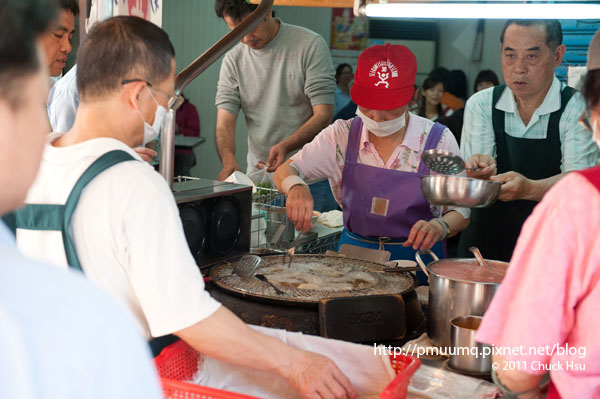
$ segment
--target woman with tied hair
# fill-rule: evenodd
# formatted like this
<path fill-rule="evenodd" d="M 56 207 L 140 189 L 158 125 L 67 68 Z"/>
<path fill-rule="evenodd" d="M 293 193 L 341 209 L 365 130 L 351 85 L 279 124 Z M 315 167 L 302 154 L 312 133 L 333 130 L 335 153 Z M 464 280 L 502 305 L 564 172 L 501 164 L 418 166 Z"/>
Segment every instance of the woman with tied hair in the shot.
<path fill-rule="evenodd" d="M 484 318 L 476 337 L 478 341 L 495 346 L 498 353 L 492 358 L 496 364 L 492 376 L 497 386 L 510 398 L 541 398 L 541 378 L 550 370 L 550 384 L 547 398 L 600 398 L 600 349 L 598 307 L 600 296 L 600 166 L 584 170 L 570 173 L 549 190 L 524 225 L 507 273 Z M 584 85 L 583 94 L 588 107 L 579 121 L 589 129 L 596 143 L 600 145 L 600 30 L 590 44 L 587 65 L 588 72 Z M 520 367 L 508 367 L 511 363 Z M 523 351 L 513 350 L 524 347 Z"/>
<path fill-rule="evenodd" d="M 444 82 L 440 79 L 434 76 L 430 76 L 424 80 L 421 91 L 423 96 L 421 97 L 418 111 L 418 115 L 433 121 L 437 121 L 438 119 L 452 115 L 453 111 L 452 108 L 444 107 L 441 101 L 446 89 Z"/>
<path fill-rule="evenodd" d="M 350 95 L 350 84 L 353 78 L 353 71 L 351 66 L 347 63 L 343 63 L 338 65 L 335 76 L 336 80 L 336 87 L 334 103 L 334 115 L 339 114 L 337 113 L 352 101 Z"/>

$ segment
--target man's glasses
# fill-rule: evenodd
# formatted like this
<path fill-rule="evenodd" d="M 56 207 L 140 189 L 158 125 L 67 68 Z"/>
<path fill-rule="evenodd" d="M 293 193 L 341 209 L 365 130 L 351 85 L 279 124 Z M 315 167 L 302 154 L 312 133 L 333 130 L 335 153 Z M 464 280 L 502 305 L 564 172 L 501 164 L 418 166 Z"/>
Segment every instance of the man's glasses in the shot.
<path fill-rule="evenodd" d="M 162 90 L 154 87 L 152 83 L 143 79 L 126 79 L 121 81 L 121 85 L 125 85 L 130 83 L 139 82 L 143 82 L 150 88 L 166 96 L 168 102 L 168 100 L 174 95 Z"/>
<path fill-rule="evenodd" d="M 593 130 L 591 119 L 591 111 L 587 108 L 582 114 L 579 119 L 578 121 L 580 125 L 581 125 L 590 131 L 594 131 Z"/>

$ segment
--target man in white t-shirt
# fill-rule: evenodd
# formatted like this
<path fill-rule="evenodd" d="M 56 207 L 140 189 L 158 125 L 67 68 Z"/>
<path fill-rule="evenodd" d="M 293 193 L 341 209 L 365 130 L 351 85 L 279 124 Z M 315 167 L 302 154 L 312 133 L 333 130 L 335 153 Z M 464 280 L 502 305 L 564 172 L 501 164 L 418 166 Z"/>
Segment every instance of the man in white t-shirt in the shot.
<path fill-rule="evenodd" d="M 205 291 L 202 277 L 187 246 L 176 204 L 167 183 L 131 149 L 141 143 L 161 121 L 174 88 L 175 68 L 174 50 L 166 33 L 155 25 L 137 17 L 115 17 L 95 25 L 79 50 L 77 80 L 80 102 L 73 128 L 65 134 L 57 133 L 49 135 L 39 175 L 27 198 L 23 215 L 17 237 L 19 247 L 32 257 L 51 261 L 63 267 L 79 265 L 87 277 L 97 282 L 134 313 L 141 328 L 149 338 L 175 334 L 203 354 L 225 361 L 252 368 L 270 371 L 283 377 L 305 398 L 338 398 L 355 397 L 354 389 L 332 361 L 320 355 L 291 348 L 281 341 L 252 330 Z M 50 226 L 63 217 L 52 213 L 65 203 L 64 216 L 71 221 L 63 231 L 35 231 L 26 226 L 29 221 L 44 219 Z M 124 160 L 98 174 L 81 190 L 78 182 L 99 164 L 114 155 Z M 28 211 L 38 209 L 46 208 L 39 218 L 29 218 Z M 79 194 L 79 201 L 71 215 L 69 202 Z"/>
<path fill-rule="evenodd" d="M 124 398 L 157 399 L 162 396 L 147 345 L 136 327 L 131 315 L 99 288 L 76 273 L 59 271 L 56 267 L 27 259 L 17 250 L 14 240 L 4 223 L 0 220 L 0 398 L 41 399 L 75 398 L 82 399 L 101 399 Z M 0 216 L 21 206 L 39 167 L 47 130 L 47 122 L 42 106 L 48 93 L 48 70 L 40 47 L 36 46 L 36 39 L 48 26 L 56 12 L 48 0 L 0 0 L 0 78 L 0 203 Z"/>

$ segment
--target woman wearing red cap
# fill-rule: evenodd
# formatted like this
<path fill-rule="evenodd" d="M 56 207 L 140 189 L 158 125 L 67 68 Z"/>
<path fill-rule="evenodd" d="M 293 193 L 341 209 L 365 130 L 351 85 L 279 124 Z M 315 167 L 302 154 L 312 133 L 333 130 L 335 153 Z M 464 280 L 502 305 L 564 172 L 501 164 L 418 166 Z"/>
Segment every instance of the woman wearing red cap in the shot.
<path fill-rule="evenodd" d="M 390 251 L 393 259 L 414 259 L 415 250 L 432 249 L 440 258 L 445 255 L 443 240 L 458 233 L 469 224 L 470 209 L 431 207 L 421 192 L 420 177 L 430 173 L 421 160 L 422 151 L 437 148 L 459 154 L 459 148 L 452 133 L 444 126 L 407 112 L 413 95 L 417 66 L 414 54 L 404 45 L 372 46 L 359 56 L 351 98 L 358 105 L 357 116 L 350 120 L 339 120 L 324 130 L 277 170 L 274 179 L 280 191 L 287 194 L 287 212 L 297 229 L 305 231 L 311 228 L 313 201 L 303 177 L 313 179 L 325 177 L 329 179 L 335 198 L 342 207 L 344 218 L 344 229 L 339 245 L 345 243 Z"/>

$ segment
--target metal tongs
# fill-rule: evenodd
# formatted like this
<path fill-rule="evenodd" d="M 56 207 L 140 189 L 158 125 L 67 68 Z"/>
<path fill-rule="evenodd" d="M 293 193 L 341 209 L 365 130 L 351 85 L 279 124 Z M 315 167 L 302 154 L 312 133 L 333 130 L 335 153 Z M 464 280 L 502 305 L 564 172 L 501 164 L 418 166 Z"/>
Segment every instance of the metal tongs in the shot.
<path fill-rule="evenodd" d="M 285 261 L 287 256 L 289 255 L 288 269 L 289 268 L 290 268 L 294 253 L 295 253 L 295 248 L 300 239 L 303 234 L 302 231 L 299 231 L 296 237 L 292 243 L 291 248 L 284 252 L 283 260 L 283 264 L 285 265 Z"/>

